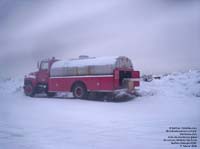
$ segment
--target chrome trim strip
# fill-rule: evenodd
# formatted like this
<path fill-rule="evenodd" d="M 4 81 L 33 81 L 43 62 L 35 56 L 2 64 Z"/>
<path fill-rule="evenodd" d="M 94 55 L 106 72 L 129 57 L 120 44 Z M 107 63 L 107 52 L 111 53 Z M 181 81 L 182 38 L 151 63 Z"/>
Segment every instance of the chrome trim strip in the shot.
<path fill-rule="evenodd" d="M 85 78 L 94 77 L 92 78 L 97 77 L 112 77 L 115 75 L 88 75 L 86 76 L 67 76 L 53 77 L 49 77 L 52 78 Z"/>

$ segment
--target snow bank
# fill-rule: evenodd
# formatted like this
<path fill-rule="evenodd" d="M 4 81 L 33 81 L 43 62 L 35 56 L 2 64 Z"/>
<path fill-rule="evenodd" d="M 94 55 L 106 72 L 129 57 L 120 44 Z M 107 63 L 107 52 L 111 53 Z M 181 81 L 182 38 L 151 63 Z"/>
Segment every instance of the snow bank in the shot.
<path fill-rule="evenodd" d="M 161 78 L 159 79 L 154 79 L 150 82 L 148 82 L 142 81 L 141 84 L 140 90 L 139 92 L 141 96 L 151 96 L 155 95 L 159 96 L 178 97 L 200 97 L 200 71 L 198 70 L 191 70 L 187 72 L 178 72 L 165 75 L 161 76 Z"/>
<path fill-rule="evenodd" d="M 23 78 L 21 77 L 11 78 L 13 77 L 1 77 L 0 80 L 0 94 L 4 94 L 8 93 L 6 94 L 18 93 L 22 93 L 23 89 Z"/>

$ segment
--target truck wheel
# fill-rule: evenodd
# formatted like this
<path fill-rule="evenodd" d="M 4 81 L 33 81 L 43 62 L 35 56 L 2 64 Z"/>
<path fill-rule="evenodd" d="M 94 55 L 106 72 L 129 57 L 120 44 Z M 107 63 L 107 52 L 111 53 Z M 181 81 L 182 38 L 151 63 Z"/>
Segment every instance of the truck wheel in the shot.
<path fill-rule="evenodd" d="M 79 83 L 75 84 L 75 86 L 73 88 L 73 95 L 75 98 L 84 99 L 82 98 L 87 98 L 88 93 L 86 88 L 84 84 L 80 83 Z"/>
<path fill-rule="evenodd" d="M 35 91 L 32 85 L 31 84 L 27 84 L 26 86 L 25 84 L 24 91 L 25 95 L 33 97 L 35 95 Z"/>

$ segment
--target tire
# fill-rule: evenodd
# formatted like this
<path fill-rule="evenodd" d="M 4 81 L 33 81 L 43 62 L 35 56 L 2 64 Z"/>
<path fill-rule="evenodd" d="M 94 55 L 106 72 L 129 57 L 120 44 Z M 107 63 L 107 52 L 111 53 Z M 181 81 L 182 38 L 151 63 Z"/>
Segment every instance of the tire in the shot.
<path fill-rule="evenodd" d="M 76 83 L 73 88 L 73 96 L 76 98 L 80 99 L 84 99 L 85 98 L 86 99 L 88 95 L 87 89 L 83 83 Z"/>
<path fill-rule="evenodd" d="M 24 92 L 26 96 L 34 97 L 35 93 L 35 89 L 34 88 L 31 84 L 28 84 L 24 86 Z"/>

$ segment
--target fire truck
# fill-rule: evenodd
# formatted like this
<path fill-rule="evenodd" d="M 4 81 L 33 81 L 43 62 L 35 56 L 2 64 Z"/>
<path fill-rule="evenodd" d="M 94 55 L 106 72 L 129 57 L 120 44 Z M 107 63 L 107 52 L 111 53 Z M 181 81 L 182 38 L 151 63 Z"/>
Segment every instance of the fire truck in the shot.
<path fill-rule="evenodd" d="M 43 60 L 37 63 L 38 71 L 30 73 L 24 77 L 24 91 L 25 95 L 33 97 L 35 94 L 45 92 L 49 98 L 60 92 L 72 92 L 75 98 L 87 98 L 89 93 L 101 92 L 102 93 L 114 93 L 120 90 L 126 90 L 127 93 L 134 94 L 135 89 L 140 85 L 140 72 L 133 69 L 132 61 L 127 57 L 123 56 L 107 57 L 97 57 L 79 56 L 79 58 L 72 59 L 66 60 L 59 60 L 54 57 L 50 59 Z"/>

